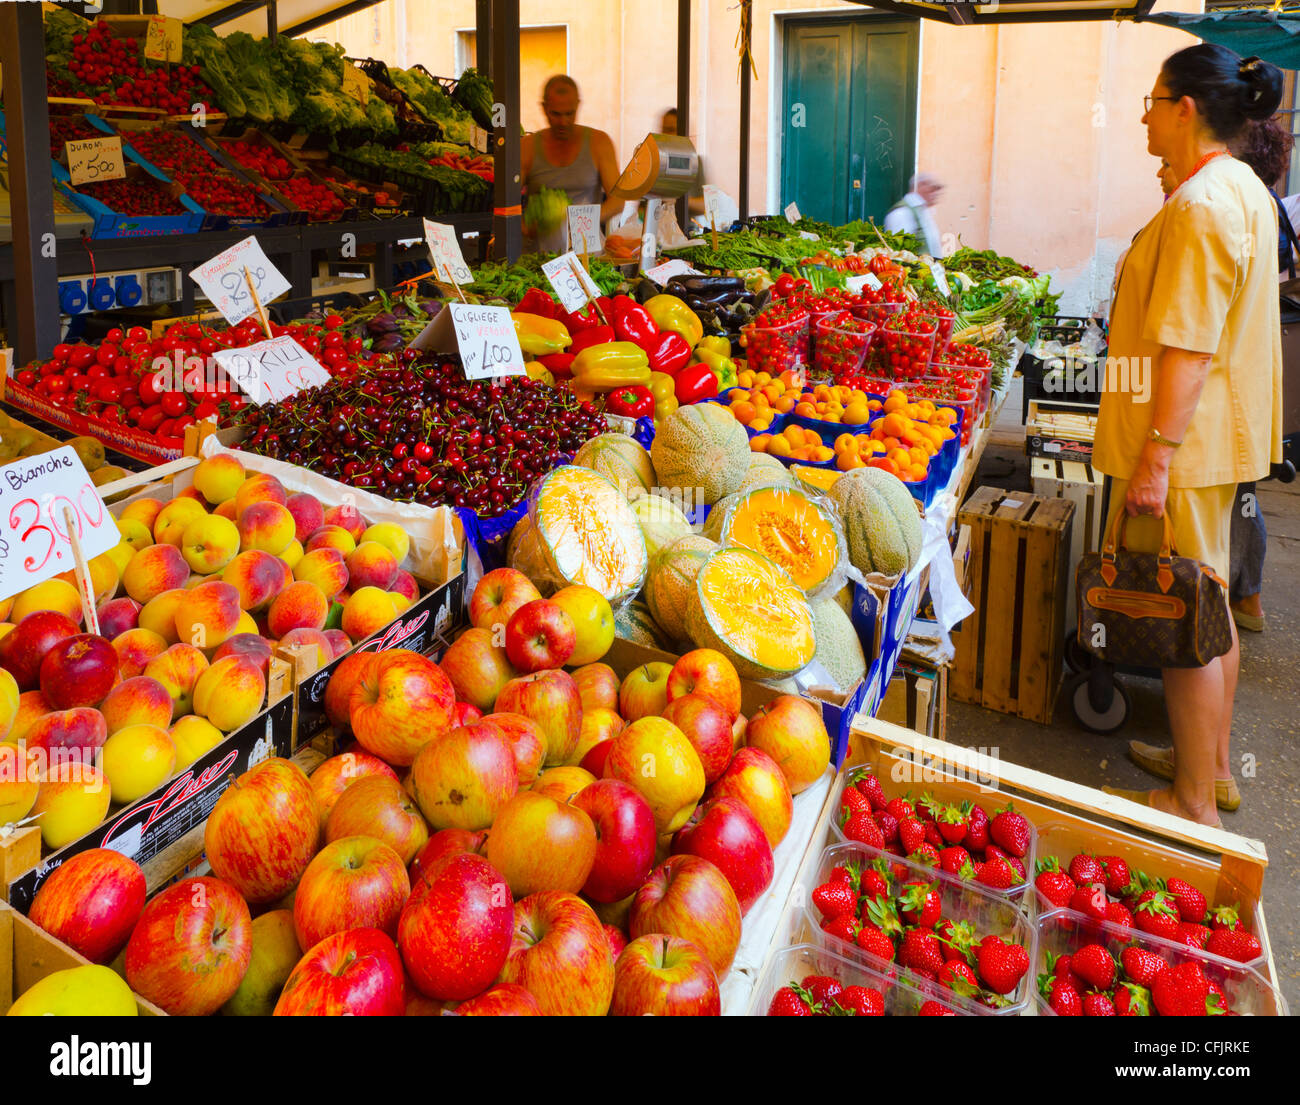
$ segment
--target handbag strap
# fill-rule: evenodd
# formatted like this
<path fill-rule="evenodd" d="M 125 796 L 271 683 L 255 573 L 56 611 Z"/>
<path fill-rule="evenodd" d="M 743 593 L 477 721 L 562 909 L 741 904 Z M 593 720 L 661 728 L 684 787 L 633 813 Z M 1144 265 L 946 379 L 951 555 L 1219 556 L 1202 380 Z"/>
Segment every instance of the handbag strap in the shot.
<path fill-rule="evenodd" d="M 1108 587 L 1113 585 L 1117 572 L 1115 561 L 1117 549 L 1126 549 L 1125 538 L 1128 514 L 1126 509 L 1121 508 L 1108 529 L 1103 545 L 1101 556 L 1102 563 L 1101 574 Z M 1162 593 L 1167 593 L 1174 581 L 1172 559 L 1176 552 L 1173 532 L 1167 507 L 1162 514 L 1163 530 L 1161 546 L 1157 558 L 1156 582 Z"/>

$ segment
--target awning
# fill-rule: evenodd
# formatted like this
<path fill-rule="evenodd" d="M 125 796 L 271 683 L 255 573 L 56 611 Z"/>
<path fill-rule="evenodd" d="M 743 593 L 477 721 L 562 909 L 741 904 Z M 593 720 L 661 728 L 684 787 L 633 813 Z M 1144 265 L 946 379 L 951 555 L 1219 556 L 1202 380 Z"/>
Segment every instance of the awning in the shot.
<path fill-rule="evenodd" d="M 266 13 L 264 0 L 158 0 L 158 13 L 180 19 L 186 23 L 206 22 L 223 35 L 236 30 L 257 34 L 266 34 Z M 292 34 L 305 33 L 317 27 L 373 6 L 381 0 L 276 0 L 277 29 L 282 33 Z"/>
<path fill-rule="evenodd" d="M 1245 57 L 1257 56 L 1282 68 L 1294 70 L 1300 69 L 1300 11 L 1275 11 L 1268 9 L 1240 9 L 1199 14 L 1193 13 L 1162 13 L 1135 17 L 1135 22 L 1152 22 L 1183 30 L 1204 40 L 1224 46 Z"/>

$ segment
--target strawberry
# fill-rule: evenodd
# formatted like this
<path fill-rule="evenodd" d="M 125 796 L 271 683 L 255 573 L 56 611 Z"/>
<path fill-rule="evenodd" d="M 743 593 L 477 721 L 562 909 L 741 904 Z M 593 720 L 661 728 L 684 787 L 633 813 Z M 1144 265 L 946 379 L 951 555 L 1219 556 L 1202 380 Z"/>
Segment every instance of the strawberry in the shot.
<path fill-rule="evenodd" d="M 864 918 L 864 922 L 876 928 L 891 940 L 898 938 L 903 934 L 903 927 L 893 903 L 886 898 L 867 900 L 867 914 Z"/>
<path fill-rule="evenodd" d="M 857 945 L 864 951 L 886 961 L 894 961 L 896 950 L 892 941 L 881 929 L 868 923 L 862 927 L 857 936 Z"/>
<path fill-rule="evenodd" d="M 904 798 L 894 798 L 887 803 L 886 810 L 900 823 L 907 819 L 915 818 L 915 811 L 911 802 Z"/>
<path fill-rule="evenodd" d="M 1116 1011 L 1119 1016 L 1150 1016 L 1150 993 L 1145 987 L 1132 983 L 1122 983 L 1115 992 L 1114 1002 Z"/>
<path fill-rule="evenodd" d="M 1048 1000 L 1049 1007 L 1059 1016 L 1083 1016 L 1082 1000 L 1078 989 L 1055 976 L 1043 975 L 1039 979 L 1039 990 Z"/>
<path fill-rule="evenodd" d="M 881 832 L 886 844 L 891 844 L 898 840 L 898 821 L 886 810 L 880 810 L 875 812 L 873 816 Z"/>
<path fill-rule="evenodd" d="M 1035 886 L 1041 896 L 1054 907 L 1067 907 L 1077 886 L 1069 875 L 1058 870 L 1046 869 L 1039 872 L 1035 880 Z"/>
<path fill-rule="evenodd" d="M 1146 934 L 1178 941 L 1179 926 L 1178 913 L 1171 896 L 1164 891 L 1149 891 L 1143 894 L 1135 911 L 1135 927 Z"/>
<path fill-rule="evenodd" d="M 1004 857 L 995 857 L 977 866 L 975 877 L 977 882 L 995 889 L 1005 890 L 1021 884 L 1023 879 L 1008 862 Z"/>
<path fill-rule="evenodd" d="M 840 916 L 822 923 L 821 927 L 824 932 L 831 936 L 845 941 L 849 943 L 855 943 L 862 925 L 852 914 Z"/>
<path fill-rule="evenodd" d="M 1159 973 L 1151 988 L 1153 1001 L 1160 1016 L 1207 1016 L 1210 990 L 1208 981 L 1200 964 L 1188 961 Z"/>
<path fill-rule="evenodd" d="M 926 883 L 913 880 L 904 885 L 898 897 L 898 908 L 901 918 L 905 923 L 928 929 L 933 928 L 941 914 L 942 899 L 937 887 L 937 883 Z"/>
<path fill-rule="evenodd" d="M 954 845 L 940 850 L 940 868 L 945 872 L 967 881 L 975 876 L 975 870 L 968 852 L 958 845 Z"/>
<path fill-rule="evenodd" d="M 878 860 L 873 865 L 863 870 L 861 874 L 859 889 L 861 896 L 865 898 L 888 898 L 890 894 L 890 884 L 887 876 L 878 866 L 883 864 L 883 860 Z"/>
<path fill-rule="evenodd" d="M 769 1006 L 767 1016 L 813 1016 L 814 1011 L 810 995 L 800 987 L 792 983 L 778 991 Z"/>
<path fill-rule="evenodd" d="M 909 816 L 898 820 L 898 839 L 904 853 L 910 853 L 920 846 L 925 840 L 925 831 L 924 824 L 917 818 Z"/>
<path fill-rule="evenodd" d="M 859 1016 L 884 1016 L 885 1009 L 883 995 L 877 990 L 860 986 L 851 986 L 844 989 L 837 997 L 837 1003 L 847 1014 Z"/>
<path fill-rule="evenodd" d="M 1237 908 L 1230 906 L 1220 906 L 1212 910 L 1210 914 L 1210 925 L 1212 929 L 1225 929 L 1236 931 L 1244 929 L 1244 925 L 1239 918 L 1239 914 Z"/>
<path fill-rule="evenodd" d="M 1117 897 L 1122 895 L 1132 881 L 1132 877 L 1127 862 L 1119 856 L 1110 855 L 1096 857 L 1105 872 L 1105 882 L 1108 893 Z"/>
<path fill-rule="evenodd" d="M 1105 871 L 1098 858 L 1086 853 L 1075 854 L 1068 865 L 1068 872 L 1077 884 L 1097 882 L 1105 882 Z"/>
<path fill-rule="evenodd" d="M 940 864 L 939 850 L 928 840 L 922 842 L 916 849 L 909 853 L 907 858 L 913 862 L 938 868 Z"/>
<path fill-rule="evenodd" d="M 948 842 L 944 837 L 940 831 L 937 822 L 930 820 L 923 821 L 925 832 L 925 841 L 929 844 L 937 851 L 942 848 L 947 846 Z"/>
<path fill-rule="evenodd" d="M 1207 952 L 1240 962 L 1245 963 L 1262 956 L 1262 945 L 1258 938 L 1244 930 L 1217 929 L 1210 932 L 1203 949 Z"/>
<path fill-rule="evenodd" d="M 1115 961 L 1107 949 L 1099 944 L 1091 943 L 1075 951 L 1071 956 L 1070 968 L 1077 977 L 1094 990 L 1109 991 L 1114 983 L 1116 968 Z"/>
<path fill-rule="evenodd" d="M 1026 867 L 1023 859 L 1015 856 L 1003 856 L 1004 861 L 1010 865 L 1018 877 L 1018 883 L 1023 884 L 1026 879 Z"/>
<path fill-rule="evenodd" d="M 1207 1012 L 1214 1015 L 1230 1014 L 1229 1006 L 1226 994 L 1218 983 L 1212 979 L 1208 979 L 1209 996 L 1207 1000 Z"/>
<path fill-rule="evenodd" d="M 850 775 L 850 783 L 870 801 L 873 810 L 881 810 L 886 808 L 887 800 L 883 792 L 879 779 L 868 769 L 861 769 Z"/>
<path fill-rule="evenodd" d="M 1107 906 L 1107 899 L 1104 885 L 1100 881 L 1079 885 L 1071 896 L 1069 908 L 1074 911 L 1082 913 L 1096 920 L 1104 920 Z"/>
<path fill-rule="evenodd" d="M 903 966 L 918 972 L 929 972 L 935 979 L 945 963 L 940 942 L 933 932 L 928 932 L 918 928 L 906 930 L 903 936 L 903 940 L 898 952 L 898 962 Z"/>
<path fill-rule="evenodd" d="M 1022 858 L 1027 854 L 1031 842 L 1032 832 L 1029 822 L 1024 816 L 1014 811 L 1014 807 L 1010 804 L 1004 809 L 997 812 L 990 822 L 989 827 L 990 837 L 997 845 L 1013 855 Z"/>
<path fill-rule="evenodd" d="M 987 988 L 999 994 L 1007 994 L 1013 991 L 1030 966 L 1028 953 L 1022 946 L 1005 941 L 995 935 L 989 934 L 977 945 L 975 951 L 979 977 Z"/>
<path fill-rule="evenodd" d="M 884 849 L 884 839 L 880 829 L 870 814 L 860 812 L 852 815 L 843 825 L 843 831 L 846 838 L 855 841 L 880 849 Z"/>
<path fill-rule="evenodd" d="M 840 816 L 841 823 L 846 820 L 855 813 L 861 812 L 872 813 L 871 804 L 867 798 L 854 788 L 849 787 L 844 789 L 841 799 Z"/>
<path fill-rule="evenodd" d="M 989 846 L 989 820 L 986 812 L 981 806 L 975 805 L 968 813 L 968 830 L 964 844 L 972 853 L 981 852 Z"/>
<path fill-rule="evenodd" d="M 940 1002 L 933 1000 L 928 1000 L 921 1005 L 917 1016 L 957 1016 L 954 1012 L 950 1010 Z"/>
<path fill-rule="evenodd" d="M 968 828 L 968 817 L 966 807 L 958 806 L 944 806 L 935 817 L 939 833 L 947 844 L 958 844 L 965 838 Z"/>
<path fill-rule="evenodd" d="M 972 996 L 979 990 L 979 984 L 978 979 L 969 965 L 964 960 L 950 960 L 945 963 L 938 973 L 937 981 L 942 986 L 956 993 L 966 996 Z"/>
<path fill-rule="evenodd" d="M 1106 994 L 1093 992 L 1084 995 L 1082 1003 L 1082 1011 L 1084 1016 L 1094 1017 L 1101 1016 L 1113 1017 L 1117 1015 L 1116 1006 Z"/>
<path fill-rule="evenodd" d="M 817 908 L 823 920 L 830 920 L 847 915 L 852 916 L 856 914 L 857 906 L 857 896 L 851 884 L 836 881 L 824 883 L 815 888 L 811 895 L 812 904 Z"/>
<path fill-rule="evenodd" d="M 1133 927 L 1134 919 L 1132 912 L 1121 902 L 1109 902 L 1106 908 L 1105 919 L 1110 922 L 1127 929 Z"/>
<path fill-rule="evenodd" d="M 1057 956 L 1048 951 L 1047 956 L 1047 964 L 1051 973 L 1064 983 L 1081 992 L 1084 988 L 1084 984 L 1072 970 L 1072 956 L 1065 954 Z"/>
<path fill-rule="evenodd" d="M 1211 930 L 1207 926 L 1186 922 L 1179 922 L 1177 940 L 1187 946 L 1197 950 L 1205 950 L 1207 942 L 1211 934 Z"/>
<path fill-rule="evenodd" d="M 1171 878 L 1166 881 L 1165 888 L 1175 899 L 1181 920 L 1188 923 L 1197 924 L 1203 923 L 1207 910 L 1207 899 L 1201 891 L 1184 880 L 1177 878 Z"/>
<path fill-rule="evenodd" d="M 800 984 L 812 997 L 814 1008 L 818 1006 L 828 1007 L 832 1002 L 843 990 L 842 984 L 831 976 L 812 975 L 804 978 Z"/>
<path fill-rule="evenodd" d="M 1149 988 L 1157 976 L 1167 968 L 1167 964 L 1163 957 L 1155 952 L 1133 945 L 1122 950 L 1120 954 L 1120 962 L 1128 979 L 1141 986 Z"/>
<path fill-rule="evenodd" d="M 854 891 L 858 890 L 861 874 L 859 865 L 855 862 L 851 861 L 834 866 L 828 876 L 828 882 L 841 882 L 851 887 Z"/>
<path fill-rule="evenodd" d="M 946 918 L 939 921 L 935 926 L 935 931 L 943 943 L 943 954 L 946 961 L 968 959 L 969 952 L 975 943 L 975 929 L 969 921 L 956 922 Z"/>
<path fill-rule="evenodd" d="M 915 804 L 916 815 L 923 820 L 937 820 L 941 812 L 947 807 L 927 791 Z"/>

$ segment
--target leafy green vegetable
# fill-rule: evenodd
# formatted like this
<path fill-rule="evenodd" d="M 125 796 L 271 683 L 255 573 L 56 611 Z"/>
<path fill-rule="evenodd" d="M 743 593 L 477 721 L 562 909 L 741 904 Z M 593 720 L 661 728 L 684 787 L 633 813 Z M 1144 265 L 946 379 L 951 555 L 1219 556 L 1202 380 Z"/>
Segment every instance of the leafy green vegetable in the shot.
<path fill-rule="evenodd" d="M 536 288 L 551 292 L 551 285 L 541 270 L 542 265 L 556 254 L 544 253 L 523 255 L 514 265 L 503 262 L 486 262 L 474 270 L 475 281 L 466 287 L 482 300 L 499 300 L 511 304 L 517 303 L 529 289 Z M 589 270 L 592 279 L 605 295 L 613 294 L 624 281 L 620 270 L 604 262 L 592 259 Z"/>
<path fill-rule="evenodd" d="M 570 204 L 567 193 L 557 189 L 543 188 L 529 196 L 528 202 L 523 214 L 524 229 L 548 235 L 558 229 L 563 222 Z"/>
<path fill-rule="evenodd" d="M 469 111 L 475 122 L 486 131 L 494 128 L 492 118 L 494 97 L 492 83 L 486 75 L 472 67 L 465 70 L 458 79 L 454 95 L 455 101 Z"/>
<path fill-rule="evenodd" d="M 417 70 L 405 70 L 390 66 L 389 71 L 395 87 L 405 95 L 410 102 L 430 120 L 440 126 L 446 139 L 463 144 L 471 144 L 473 136 L 473 119 L 470 113 L 452 99 L 437 82 Z"/>

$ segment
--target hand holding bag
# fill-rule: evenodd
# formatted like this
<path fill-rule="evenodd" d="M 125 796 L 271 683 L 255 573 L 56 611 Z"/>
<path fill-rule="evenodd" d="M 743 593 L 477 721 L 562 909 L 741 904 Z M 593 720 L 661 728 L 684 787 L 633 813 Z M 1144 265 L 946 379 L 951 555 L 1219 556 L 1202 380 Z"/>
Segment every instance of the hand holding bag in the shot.
<path fill-rule="evenodd" d="M 1101 552 L 1086 553 L 1080 560 L 1076 576 L 1079 645 L 1103 659 L 1118 665 L 1163 668 L 1202 667 L 1231 648 L 1232 638 L 1225 584 L 1210 568 L 1193 558 L 1177 556 L 1167 510 L 1164 515 L 1162 546 L 1158 554 L 1132 552 L 1123 545 L 1128 514 L 1121 509 L 1108 531 Z"/>

